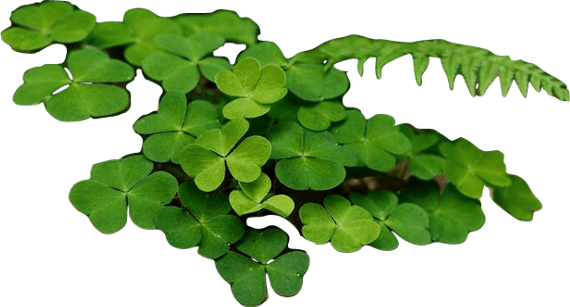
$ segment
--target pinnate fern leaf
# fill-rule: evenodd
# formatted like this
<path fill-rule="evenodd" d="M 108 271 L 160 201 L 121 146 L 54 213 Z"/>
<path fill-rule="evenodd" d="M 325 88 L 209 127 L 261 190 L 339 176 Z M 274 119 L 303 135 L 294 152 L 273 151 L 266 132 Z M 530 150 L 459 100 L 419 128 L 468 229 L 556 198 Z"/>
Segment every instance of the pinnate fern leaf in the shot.
<path fill-rule="evenodd" d="M 544 71 L 534 64 L 518 60 L 513 60 L 506 56 L 498 56 L 485 49 L 471 46 L 452 43 L 441 39 L 420 41 L 408 43 L 385 40 L 376 40 L 356 35 L 352 35 L 328 41 L 311 50 L 300 53 L 293 57 L 292 61 L 316 63 L 326 63 L 325 69 L 331 68 L 334 64 L 349 59 L 358 59 L 357 70 L 362 77 L 364 63 L 370 58 L 376 58 L 376 77 L 380 79 L 383 66 L 390 62 L 405 55 L 410 54 L 413 59 L 415 77 L 418 85 L 422 84 L 422 76 L 429 64 L 429 57 L 439 57 L 448 80 L 449 86 L 453 91 L 456 75 L 462 75 L 472 96 L 482 96 L 497 77 L 499 76 L 502 94 L 506 96 L 514 79 L 517 84 L 523 96 L 527 97 L 529 82 L 538 93 L 542 88 L 550 95 L 564 101 L 569 101 L 570 97 L 567 85 Z"/>

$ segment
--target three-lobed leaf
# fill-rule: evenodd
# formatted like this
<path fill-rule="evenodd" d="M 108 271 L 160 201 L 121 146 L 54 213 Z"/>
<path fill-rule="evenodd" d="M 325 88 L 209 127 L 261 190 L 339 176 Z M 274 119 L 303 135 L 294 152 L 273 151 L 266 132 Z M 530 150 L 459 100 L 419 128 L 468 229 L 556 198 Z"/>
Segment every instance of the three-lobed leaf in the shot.
<path fill-rule="evenodd" d="M 353 206 L 348 200 L 341 196 L 337 195 L 329 195 L 324 200 L 324 206 L 316 203 L 308 203 L 302 206 L 299 212 L 299 216 L 303 224 L 302 231 L 303 236 L 308 240 L 317 244 L 323 244 L 330 241 L 331 245 L 337 250 L 341 252 L 354 252 L 360 250 L 363 245 L 369 244 L 378 238 L 380 231 L 380 227 L 374 220 L 369 212 L 365 209 L 359 206 Z"/>
<path fill-rule="evenodd" d="M 14 25 L 1 32 L 2 40 L 12 47 L 16 51 L 32 52 L 40 50 L 54 42 L 66 44 L 78 42 L 86 38 L 90 33 L 96 24 L 96 18 L 92 14 L 78 9 L 70 3 L 62 1 L 46 1 L 20 7 L 13 11 L 10 18 Z"/>
<path fill-rule="evenodd" d="M 153 163 L 142 156 L 136 155 L 116 160 L 110 160 L 96 164 L 92 167 L 90 179 L 78 182 L 72 188 L 69 194 L 70 201 L 77 210 L 88 216 L 94 227 L 103 233 L 110 234 L 118 231 L 125 226 L 127 219 L 127 207 L 131 218 L 134 224 L 145 229 L 152 229 L 156 228 L 153 218 L 155 213 L 173 199 L 178 189 L 178 182 L 171 174 L 161 171 L 152 173 Z"/>
<path fill-rule="evenodd" d="M 506 187 L 511 184 L 511 180 L 506 171 L 506 167 L 503 161 L 504 155 L 498 151 L 483 151 L 476 147 L 467 140 L 460 138 L 452 143 L 448 142 L 440 144 L 440 151 L 447 159 L 443 165 L 443 170 L 446 176 L 453 185 L 463 194 L 472 198 L 481 198 L 484 185 L 499 187 Z"/>
<path fill-rule="evenodd" d="M 228 214 L 231 210 L 227 195 L 221 194 L 207 194 L 199 190 L 193 183 L 185 182 L 180 186 L 178 194 L 183 207 L 169 206 L 163 208 L 156 212 L 154 220 L 158 228 L 164 232 L 169 243 L 175 247 L 184 249 L 199 246 L 198 253 L 207 258 L 215 259 L 225 254 L 229 249 L 229 245 L 239 240 L 244 235 L 244 225 L 238 217 Z"/>
<path fill-rule="evenodd" d="M 194 144 L 197 137 L 208 130 L 222 127 L 217 118 L 218 114 L 215 106 L 209 102 L 204 100 L 199 100 L 193 101 L 187 104 L 187 100 L 184 94 L 177 92 L 167 92 L 160 100 L 157 113 L 146 115 L 137 120 L 133 126 L 135 132 L 144 135 L 150 135 L 143 141 L 143 152 L 146 157 L 153 161 L 160 162 L 167 162 L 171 161 L 177 164 L 180 164 L 180 153 L 187 145 Z"/>
<path fill-rule="evenodd" d="M 17 89 L 13 98 L 14 102 L 19 105 L 34 105 L 43 102 L 49 114 L 60 121 L 78 121 L 93 117 L 102 117 L 117 114 L 126 110 L 129 106 L 130 98 L 127 90 L 112 84 L 130 81 L 134 78 L 135 74 L 131 66 L 119 60 L 110 59 L 108 55 L 101 51 L 93 49 L 81 49 L 70 52 L 66 60 L 66 66 L 72 76 L 68 76 L 63 65 L 48 64 L 28 70 L 24 75 L 24 84 Z M 67 85 L 68 87 L 55 94 L 53 93 Z"/>
<path fill-rule="evenodd" d="M 232 207 L 237 214 L 241 216 L 242 215 L 259 211 L 265 209 L 276 213 L 284 217 L 286 217 L 290 215 L 294 209 L 295 205 L 294 201 L 289 196 L 281 194 L 279 195 L 268 195 L 271 188 L 271 180 L 266 174 L 262 173 L 256 180 L 248 183 L 244 182 L 239 182 L 241 190 L 235 190 L 230 193 L 230 202 Z"/>
<path fill-rule="evenodd" d="M 221 129 L 213 129 L 201 134 L 196 140 L 195 144 L 188 145 L 181 153 L 180 160 L 182 168 L 189 176 L 194 177 L 195 184 L 202 190 L 208 192 L 215 190 L 221 185 L 225 177 L 226 166 L 233 178 L 243 182 L 251 182 L 257 179 L 261 173 L 261 168 L 267 161 L 271 153 L 271 144 L 265 138 L 256 135 L 245 138 L 240 144 L 236 145 L 249 129 L 249 123 L 243 117 L 228 121 Z"/>
<path fill-rule="evenodd" d="M 288 237 L 285 232 L 277 228 L 272 227 L 260 230 L 248 229 L 242 239 L 236 245 L 237 250 L 243 254 L 231 251 L 222 257 L 216 260 L 216 268 L 223 279 L 230 283 L 234 297 L 244 306 L 256 306 L 262 303 L 267 297 L 266 272 L 273 290 L 280 296 L 292 296 L 298 293 L 302 286 L 303 277 L 309 267 L 309 257 L 304 251 L 291 251 L 281 254 L 288 244 Z"/>

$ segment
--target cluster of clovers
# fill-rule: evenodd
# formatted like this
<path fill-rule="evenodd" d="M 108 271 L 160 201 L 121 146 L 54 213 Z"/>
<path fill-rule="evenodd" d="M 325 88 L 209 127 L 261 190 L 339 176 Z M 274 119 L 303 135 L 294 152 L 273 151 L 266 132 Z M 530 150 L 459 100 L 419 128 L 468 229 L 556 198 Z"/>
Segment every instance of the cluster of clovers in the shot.
<path fill-rule="evenodd" d="M 115 233 L 125 226 L 128 216 L 139 228 L 163 231 L 169 244 L 181 250 L 196 247 L 199 254 L 214 261 L 220 276 L 229 283 L 236 300 L 244 306 L 257 306 L 267 299 L 266 274 L 275 293 L 290 297 L 299 292 L 310 261 L 306 252 L 288 248 L 288 234 L 275 227 L 258 230 L 246 225 L 248 217 L 276 214 L 290 221 L 306 239 L 317 244 L 331 244 L 338 252 L 355 252 L 367 245 L 384 251 L 398 248 L 398 237 L 417 246 L 438 242 L 450 244 L 464 243 L 469 233 L 480 229 L 486 220 L 479 201 L 485 186 L 491 190 L 493 200 L 515 218 L 529 221 L 542 206 L 523 179 L 507 172 L 501 151 L 483 151 L 464 139 L 450 140 L 434 130 L 418 129 L 408 124 L 396 124 L 392 116 L 380 114 L 367 119 L 358 109 L 343 106 L 343 97 L 350 87 L 347 75 L 332 65 L 349 58 L 358 59 L 359 73 L 368 58 L 375 57 L 377 77 L 386 63 L 407 53 L 413 56 L 418 85 L 431 57 L 440 57 L 452 88 L 456 74 L 463 75 L 472 94 L 482 94 L 498 75 L 505 95 L 514 79 L 525 96 L 529 83 L 560 99 L 569 100 L 566 85 L 530 63 L 499 57 L 485 50 L 440 40 L 402 43 L 352 36 L 336 39 L 287 59 L 274 42 L 258 41 L 259 27 L 251 20 L 225 10 L 204 14 L 186 14 L 165 18 L 140 8 L 127 11 L 122 22 L 97 22 L 94 16 L 64 1 L 48 1 L 17 8 L 11 16 L 12 26 L 2 32 L 2 39 L 16 51 L 33 53 L 55 42 L 67 46 L 66 62 L 33 68 L 24 73 L 24 83 L 14 93 L 14 103 L 21 105 L 43 104 L 50 115 L 64 122 L 117 115 L 126 111 L 131 103 L 126 84 L 134 79 L 136 69 L 141 69 L 145 77 L 164 88 L 157 111 L 139 118 L 132 127 L 144 140 L 141 152 L 93 165 L 89 179 L 74 184 L 69 195 L 70 202 L 102 233 Z M 247 45 L 233 63 L 225 57 L 213 56 L 213 52 L 228 42 Z"/>

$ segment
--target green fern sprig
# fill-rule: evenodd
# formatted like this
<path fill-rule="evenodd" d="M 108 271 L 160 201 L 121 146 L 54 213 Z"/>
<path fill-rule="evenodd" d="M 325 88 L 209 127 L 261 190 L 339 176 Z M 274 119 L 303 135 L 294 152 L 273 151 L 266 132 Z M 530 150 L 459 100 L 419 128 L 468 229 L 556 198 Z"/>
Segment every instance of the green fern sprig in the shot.
<path fill-rule="evenodd" d="M 364 63 L 371 57 L 376 57 L 376 76 L 380 80 L 382 68 L 388 63 L 409 53 L 413 58 L 415 78 L 418 85 L 422 84 L 422 76 L 429 64 L 429 57 L 439 57 L 448 80 L 449 86 L 453 91 L 456 75 L 463 75 L 471 96 L 482 96 L 495 79 L 499 76 L 501 87 L 502 95 L 506 96 L 514 80 L 515 80 L 523 96 L 527 97 L 529 81 L 538 93 L 542 88 L 550 95 L 564 101 L 570 101 L 569 91 L 566 84 L 547 73 L 535 65 L 521 60 L 512 60 L 507 56 L 498 56 L 485 49 L 471 46 L 452 43 L 441 39 L 420 41 L 408 43 L 385 40 L 375 40 L 357 35 L 351 35 L 326 42 L 309 51 L 302 52 L 293 57 L 292 61 L 318 63 L 326 63 L 325 70 L 337 63 L 349 59 L 358 59 L 357 71 L 362 77 Z"/>

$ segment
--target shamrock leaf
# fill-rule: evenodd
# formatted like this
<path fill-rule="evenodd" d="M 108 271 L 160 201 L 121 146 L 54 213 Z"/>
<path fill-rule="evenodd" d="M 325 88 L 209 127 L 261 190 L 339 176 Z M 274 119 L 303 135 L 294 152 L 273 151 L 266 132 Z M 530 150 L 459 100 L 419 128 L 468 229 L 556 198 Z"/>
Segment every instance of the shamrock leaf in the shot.
<path fill-rule="evenodd" d="M 187 37 L 177 34 L 160 34 L 155 37 L 155 42 L 161 47 L 170 52 L 155 52 L 149 55 L 143 60 L 142 65 L 143 71 L 152 79 L 160 81 L 165 91 L 178 91 L 183 93 L 187 93 L 194 89 L 198 83 L 200 78 L 200 70 L 209 80 L 214 81 L 215 76 L 218 72 L 231 70 L 231 64 L 224 58 L 210 57 L 203 59 L 224 44 L 225 42 L 223 37 L 215 34 L 195 34 Z"/>
<path fill-rule="evenodd" d="M 180 152 L 188 145 L 194 143 L 196 138 L 201 134 L 211 129 L 220 128 L 221 126 L 217 119 L 217 110 L 215 106 L 209 102 L 202 100 L 193 101 L 187 105 L 185 95 L 177 92 L 166 92 L 160 101 L 157 113 L 144 116 L 135 122 L 133 128 L 138 134 L 151 135 L 144 139 L 143 148 L 144 155 L 152 161 L 163 162 L 171 161 L 177 164 L 180 164 Z"/>
<path fill-rule="evenodd" d="M 511 180 L 506 171 L 506 167 L 503 161 L 504 155 L 499 151 L 483 151 L 476 147 L 467 140 L 460 138 L 452 143 L 448 142 L 440 144 L 440 151 L 447 159 L 443 166 L 443 171 L 451 183 L 463 194 L 472 198 L 481 198 L 484 185 L 499 187 L 506 187 L 511 184 Z"/>
<path fill-rule="evenodd" d="M 338 186 L 345 178 L 346 172 L 343 165 L 353 165 L 356 161 L 355 156 L 336 145 L 334 140 L 328 131 L 318 132 L 310 132 L 294 122 L 286 121 L 280 123 L 271 130 L 268 137 L 272 145 L 271 159 L 279 159 L 275 167 L 276 177 L 286 186 L 295 190 L 327 190 Z"/>
<path fill-rule="evenodd" d="M 466 197 L 462 194 L 452 185 L 447 185 L 441 196 L 439 187 L 435 181 L 422 181 L 413 179 L 408 182 L 407 187 L 401 192 L 400 197 L 402 201 L 412 203 L 420 206 L 427 211 L 430 217 L 430 230 L 433 242 L 434 241 L 450 244 L 456 244 L 463 243 L 466 239 L 469 232 L 475 231 L 481 228 L 485 221 L 485 216 L 481 208 L 480 202 L 474 199 Z"/>
<path fill-rule="evenodd" d="M 327 130 L 331 125 L 331 123 L 341 121 L 346 118 L 346 113 L 345 108 L 342 103 L 329 101 L 323 101 L 310 105 L 304 105 L 300 107 L 297 114 L 299 122 L 305 127 L 311 130 L 318 131 Z"/>
<path fill-rule="evenodd" d="M 201 191 L 193 184 L 185 181 L 180 187 L 178 194 L 184 207 L 169 206 L 165 207 L 156 212 L 154 219 L 158 228 L 165 233 L 167 240 L 172 246 L 184 249 L 199 246 L 198 253 L 205 257 L 213 259 L 220 257 L 229 250 L 229 245 L 239 240 L 244 235 L 244 226 L 240 219 L 234 215 L 227 215 L 232 210 L 226 194 L 207 194 Z"/>
<path fill-rule="evenodd" d="M 332 67 L 326 71 L 323 65 L 308 63 L 299 63 L 297 62 L 289 66 L 286 72 L 287 82 L 287 88 L 296 95 L 305 100 L 310 101 L 321 101 L 341 96 L 349 90 L 349 81 L 346 73 Z"/>
<path fill-rule="evenodd" d="M 333 125 L 329 130 L 338 143 L 358 156 L 362 164 L 371 169 L 382 172 L 388 171 L 394 167 L 396 163 L 396 159 L 393 154 L 402 154 L 409 150 L 412 145 L 405 135 L 400 132 L 398 127 L 394 126 L 395 120 L 388 115 L 378 114 L 367 120 L 357 108 L 346 111 L 346 120 L 338 124 Z"/>
<path fill-rule="evenodd" d="M 239 182 L 242 191 L 235 190 L 230 193 L 229 199 L 232 207 L 239 216 L 246 214 L 259 211 L 259 210 L 266 209 L 285 217 L 289 216 L 295 207 L 294 201 L 287 195 L 268 195 L 271 188 L 271 180 L 266 174 L 262 173 L 259 178 L 249 183 Z"/>
<path fill-rule="evenodd" d="M 217 34 L 223 37 L 230 42 L 250 45 L 256 42 L 259 34 L 259 26 L 249 18 L 243 18 L 233 11 L 225 10 L 218 10 L 214 12 L 205 14 L 183 14 L 172 18 L 181 25 L 183 31 L 183 35 L 188 36 L 199 33 Z"/>
<path fill-rule="evenodd" d="M 411 203 L 404 203 L 398 204 L 398 199 L 396 195 L 388 191 L 379 190 L 370 193 L 365 196 L 359 193 L 350 193 L 349 198 L 353 204 L 364 208 L 370 213 L 381 228 L 379 237 L 369 245 L 382 250 L 390 250 L 395 249 L 398 245 L 398 241 L 392 232 L 394 232 L 403 239 L 411 243 L 419 245 L 425 245 L 431 243 L 431 234 L 429 230 L 429 218 L 428 214 L 423 208 Z"/>
<path fill-rule="evenodd" d="M 268 228 L 261 230 L 248 229 L 244 237 L 235 246 L 242 254 L 231 251 L 216 261 L 216 268 L 223 279 L 230 283 L 234 297 L 244 306 L 258 306 L 267 298 L 266 272 L 274 292 L 282 296 L 292 296 L 298 293 L 302 287 L 303 277 L 309 267 L 309 256 L 303 251 L 290 251 L 279 256 L 287 246 L 288 240 L 287 234 L 278 228 Z"/>
<path fill-rule="evenodd" d="M 413 175 L 423 180 L 432 180 L 435 176 L 443 173 L 443 166 L 445 159 L 438 154 L 440 153 L 431 153 L 432 149 L 436 147 L 435 145 L 439 143 L 444 137 L 440 134 L 433 130 L 418 130 L 416 131 L 409 125 L 402 124 L 398 126 L 400 130 L 411 142 L 411 149 L 403 155 L 408 158 L 407 167 Z"/>
<path fill-rule="evenodd" d="M 43 102 L 48 112 L 55 118 L 62 121 L 77 121 L 86 119 L 90 117 L 102 117 L 121 113 L 129 107 L 129 93 L 121 87 L 103 83 L 116 83 L 130 81 L 134 78 L 134 71 L 130 65 L 118 60 L 111 59 L 102 51 L 91 49 L 83 49 L 70 52 L 66 60 L 66 65 L 73 77 L 68 76 L 62 65 L 49 64 L 27 70 L 24 76 L 24 84 L 17 89 L 13 98 L 14 102 L 19 105 L 34 105 Z M 66 85 L 70 85 L 56 94 L 52 94 Z"/>
<path fill-rule="evenodd" d="M 533 213 L 541 209 L 542 205 L 530 189 L 527 183 L 521 178 L 515 175 L 509 175 L 511 179 L 511 185 L 504 187 L 491 187 L 491 196 L 495 203 L 497 204 L 512 216 L 523 221 L 531 221 L 533 218 Z"/>
<path fill-rule="evenodd" d="M 44 1 L 44 2 L 18 7 L 11 15 L 12 26 L 2 32 L 2 40 L 12 47 L 15 51 L 37 51 L 55 42 L 67 44 L 81 41 L 87 37 L 96 24 L 96 17 L 89 13 L 81 10 L 67 2 L 61 1 Z"/>
<path fill-rule="evenodd" d="M 188 145 L 181 153 L 180 160 L 182 168 L 189 176 L 194 177 L 195 184 L 203 191 L 209 192 L 218 188 L 224 180 L 226 171 L 226 165 L 231 175 L 240 182 L 251 182 L 257 179 L 261 173 L 261 168 L 267 161 L 271 153 L 271 145 L 265 138 L 255 135 L 246 138 L 234 149 L 236 145 L 249 129 L 249 123 L 241 117 L 228 122 L 220 129 L 213 129 L 201 134 L 196 140 L 196 144 Z"/>
<path fill-rule="evenodd" d="M 269 112 L 272 104 L 284 97 L 287 93 L 285 74 L 281 68 L 275 64 L 268 64 L 262 67 L 258 60 L 251 58 L 246 58 L 235 65 L 233 71 L 221 72 L 216 75 L 215 82 L 220 90 L 224 93 L 230 96 L 238 97 L 227 104 L 223 109 L 223 116 L 229 119 L 240 118 L 252 118 L 261 116 Z"/>
<path fill-rule="evenodd" d="M 124 52 L 125 59 L 132 64 L 137 66 L 141 66 L 144 58 L 154 52 L 163 50 L 154 40 L 155 36 L 166 33 L 181 34 L 182 30 L 179 24 L 172 20 L 167 18 L 160 17 L 148 10 L 140 8 L 134 8 L 124 13 L 123 22 L 105 22 L 97 24 L 88 40 L 89 43 L 102 48 L 108 48 L 118 46 L 127 46 Z"/>
<path fill-rule="evenodd" d="M 364 208 L 357 206 L 352 206 L 350 201 L 339 195 L 329 195 L 324 200 L 324 207 L 316 203 L 307 203 L 300 208 L 299 215 L 303 224 L 302 231 L 303 236 L 308 240 L 318 244 L 324 244 L 330 241 L 331 245 L 338 251 L 347 253 L 360 250 L 363 245 L 369 244 L 376 240 L 381 232 L 380 227 L 374 220 L 370 213 Z"/>
<path fill-rule="evenodd" d="M 72 188 L 69 195 L 70 201 L 77 210 L 88 216 L 94 227 L 103 233 L 108 234 L 117 232 L 125 226 L 127 219 L 127 206 L 131 218 L 134 224 L 145 229 L 156 229 L 153 219 L 155 212 L 173 199 L 178 189 L 178 182 L 171 174 L 161 171 L 152 173 L 153 163 L 142 156 L 136 155 L 116 160 L 109 160 L 92 166 L 90 179 L 78 182 Z"/>

